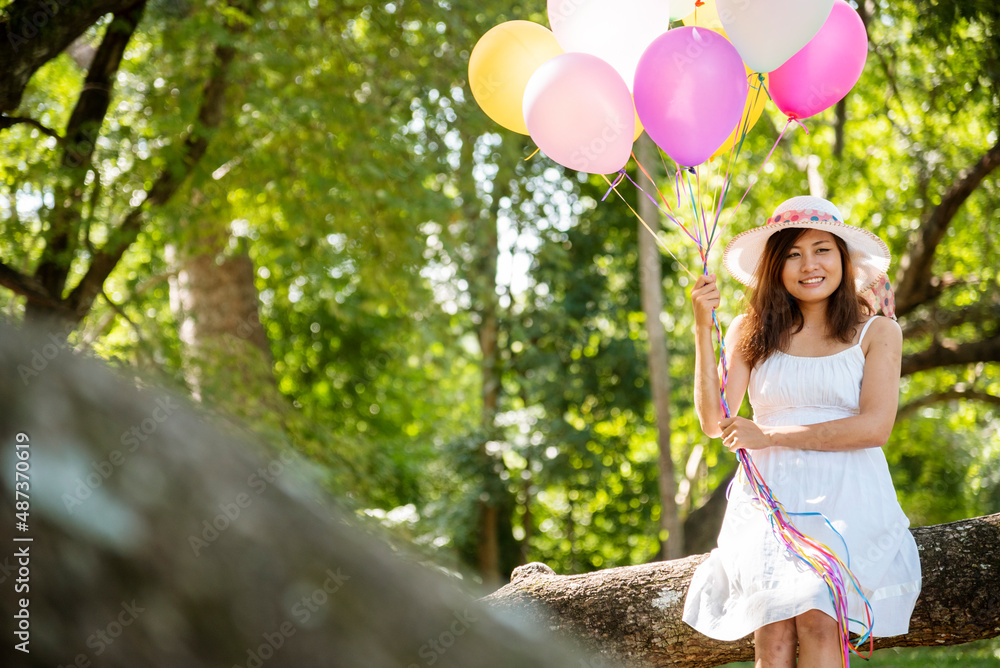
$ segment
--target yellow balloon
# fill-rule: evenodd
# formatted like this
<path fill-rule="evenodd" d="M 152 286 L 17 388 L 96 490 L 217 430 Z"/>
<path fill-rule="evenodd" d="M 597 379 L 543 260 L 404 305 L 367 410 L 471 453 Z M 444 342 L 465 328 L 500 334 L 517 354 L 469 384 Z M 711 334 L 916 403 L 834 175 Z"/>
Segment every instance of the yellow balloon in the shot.
<path fill-rule="evenodd" d="M 685 26 L 694 26 L 712 29 L 720 32 L 724 30 L 720 19 L 718 13 L 715 0 L 704 0 L 703 5 L 695 8 L 695 11 L 690 14 L 682 20 Z"/>
<path fill-rule="evenodd" d="M 747 97 L 740 121 L 726 140 L 712 155 L 709 159 L 713 159 L 718 156 L 729 154 L 733 146 L 739 139 L 741 135 L 747 133 L 756 123 L 760 117 L 766 103 L 769 98 L 766 90 L 768 82 L 768 75 L 764 74 L 763 83 L 750 68 L 745 66 L 749 83 Z"/>
<path fill-rule="evenodd" d="M 469 63 L 469 82 L 475 100 L 488 116 L 503 127 L 525 135 L 529 134 L 523 116 L 522 106 L 525 89 L 530 78 L 541 65 L 563 52 L 552 32 L 543 26 L 530 21 L 516 20 L 497 25 L 481 37 L 472 51 Z"/>

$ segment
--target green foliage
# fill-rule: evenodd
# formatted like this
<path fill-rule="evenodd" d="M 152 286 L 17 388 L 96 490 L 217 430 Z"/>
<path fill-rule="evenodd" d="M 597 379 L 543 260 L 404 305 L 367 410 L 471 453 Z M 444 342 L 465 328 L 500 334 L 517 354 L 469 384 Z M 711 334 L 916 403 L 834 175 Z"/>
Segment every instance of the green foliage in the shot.
<path fill-rule="evenodd" d="M 144 230 L 117 267 L 73 344 L 184 389 L 186 351 L 170 299 L 176 265 L 170 254 L 222 231 L 226 254 L 249 249 L 280 395 L 288 402 L 287 437 L 330 471 L 331 483 L 358 508 L 450 566 L 475 561 L 479 504 L 485 499 L 500 507 L 505 568 L 521 559 L 544 561 L 564 573 L 642 562 L 655 556 L 660 536 L 657 451 L 646 364 L 646 324 L 638 301 L 636 220 L 600 179 L 569 173 L 534 151 L 531 141 L 498 128 L 476 106 L 465 82 L 469 54 L 479 35 L 515 17 L 545 22 L 542 4 L 342 3 L 266 2 L 243 31 L 232 35 L 212 6 L 153 3 L 128 49 L 87 182 L 71 286 L 96 245 L 106 241 L 163 168 L 177 157 L 184 132 L 194 120 L 216 41 L 237 46 L 225 120 L 187 184 L 168 205 L 148 212 Z M 733 169 L 733 185 L 710 269 L 722 273 L 718 250 L 733 234 L 759 223 L 781 199 L 808 191 L 817 176 L 852 221 L 877 231 L 900 259 L 933 207 L 998 138 L 997 9 L 983 0 L 969 3 L 877 3 L 868 28 L 872 46 L 864 76 L 847 100 L 842 144 L 833 109 L 789 130 L 737 212 L 735 208 L 786 122 L 772 106 L 749 136 Z M 996 405 L 958 401 L 926 405 L 899 423 L 886 450 L 902 503 L 916 525 L 1000 511 Z M 937 253 L 933 273 L 955 284 L 905 321 L 937 320 L 941 328 L 907 338 L 905 353 L 987 339 L 998 335 L 997 179 L 989 178 L 962 205 Z M 688 240 L 663 220 L 663 238 L 677 259 L 663 256 L 664 313 L 671 363 L 672 445 L 682 514 L 697 508 L 733 470 L 733 455 L 700 433 L 692 406 L 693 345 L 688 276 L 702 267 Z M 0 259 L 28 274 L 36 265 L 62 178 L 56 141 L 27 124 L 4 129 L 0 181 Z M 65 53 L 36 73 L 18 112 L 59 131 L 64 128 L 86 73 Z M 903 380 L 901 405 L 954 389 L 1000 396 L 997 364 L 923 370 Z M 485 424 L 479 330 L 492 308 L 498 313 L 500 401 L 493 424 Z M 723 276 L 723 326 L 742 309 L 740 287 Z M 705 194 L 717 188 L 727 167 L 719 161 L 698 170 Z M 11 319 L 23 316 L 23 300 L 4 290 L 0 307 Z M 90 28 L 84 40 L 96 45 L 107 21 Z M 640 196 L 627 183 L 618 189 L 633 205 Z"/>

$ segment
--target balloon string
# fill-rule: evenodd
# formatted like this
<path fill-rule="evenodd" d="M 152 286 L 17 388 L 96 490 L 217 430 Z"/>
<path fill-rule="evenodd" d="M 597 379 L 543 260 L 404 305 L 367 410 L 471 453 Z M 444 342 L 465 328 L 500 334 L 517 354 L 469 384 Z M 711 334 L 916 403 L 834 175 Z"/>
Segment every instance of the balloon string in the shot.
<path fill-rule="evenodd" d="M 536 147 L 534 151 L 524 159 L 525 162 L 529 160 L 535 156 L 540 150 L 540 148 Z"/>
<path fill-rule="evenodd" d="M 618 173 L 614 181 L 610 183 L 609 188 L 601 199 L 602 202 L 604 202 L 610 194 L 621 182 L 626 174 L 624 168 L 618 171 Z M 606 177 L 603 178 L 607 181 Z"/>
<path fill-rule="evenodd" d="M 789 127 L 793 122 L 800 126 L 808 135 L 808 129 L 799 120 L 789 117 L 774 144 L 770 150 L 761 166 L 751 180 L 746 191 L 733 211 L 733 217 L 742 204 L 753 185 L 756 183 L 757 179 L 770 160 L 773 154 Z"/>
<path fill-rule="evenodd" d="M 695 219 L 693 226 L 697 233 L 696 243 L 703 265 L 703 270 L 707 271 L 708 255 L 711 249 L 708 245 L 705 237 L 702 233 L 703 225 L 702 221 L 698 219 L 699 209 L 703 214 L 703 207 L 701 210 L 696 199 L 694 187 L 691 182 L 690 176 L 694 169 L 685 167 L 678 170 L 677 179 L 680 180 L 683 173 L 687 188 L 687 195 L 688 201 Z"/>
<path fill-rule="evenodd" d="M 642 165 L 633 151 L 631 155 L 636 164 L 656 191 L 661 200 L 668 211 L 672 210 L 662 192 L 656 184 L 655 181 L 643 165 Z"/>
<path fill-rule="evenodd" d="M 609 185 L 611 190 L 613 190 L 632 212 L 644 227 L 653 237 L 657 242 L 661 248 L 665 250 L 692 279 L 696 278 L 681 261 L 677 258 L 659 236 L 654 232 L 650 226 L 623 196 L 605 175 L 601 175 Z"/>
<path fill-rule="evenodd" d="M 657 192 L 666 209 L 660 206 L 654 198 L 648 193 L 623 169 L 619 172 L 626 178 L 656 206 L 664 215 L 681 229 L 687 237 L 697 244 L 699 243 L 697 236 L 691 234 L 691 233 L 678 217 L 674 216 L 664 196 L 648 172 L 633 154 L 636 164 L 645 175 Z"/>
<path fill-rule="evenodd" d="M 746 109 L 746 113 L 741 119 L 738 143 L 734 142 L 730 149 L 730 155 L 727 165 L 726 175 L 723 180 L 723 185 L 716 209 L 710 241 L 725 228 L 725 224 L 720 224 L 725 203 L 729 193 L 732 180 L 732 168 L 740 153 L 751 128 L 750 118 L 755 107 L 756 107 L 762 91 L 770 97 L 764 84 L 764 74 L 751 73 L 748 77 L 748 85 L 755 90 L 753 102 Z M 758 85 L 752 85 L 755 78 Z M 736 210 L 730 216 L 731 221 Z"/>

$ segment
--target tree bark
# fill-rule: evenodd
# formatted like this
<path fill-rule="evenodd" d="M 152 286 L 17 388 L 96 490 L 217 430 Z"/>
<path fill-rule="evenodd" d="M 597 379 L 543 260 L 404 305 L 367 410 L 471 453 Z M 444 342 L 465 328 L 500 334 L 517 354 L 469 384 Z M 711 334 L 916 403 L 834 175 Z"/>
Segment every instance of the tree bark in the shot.
<path fill-rule="evenodd" d="M 551 628 L 563 636 L 572 637 L 611 660 L 635 667 L 707 668 L 754 657 L 750 637 L 734 642 L 722 642 L 703 636 L 681 621 L 684 599 L 693 571 L 708 555 L 699 555 L 679 560 L 611 569 L 581 575 L 557 576 L 544 564 L 533 563 L 515 570 L 510 584 L 483 599 L 489 604 L 530 616 L 530 621 L 540 627 Z M 1000 514 L 912 530 L 922 562 L 923 587 L 906 635 L 876 640 L 876 648 L 951 645 L 1000 636 Z"/>
<path fill-rule="evenodd" d="M 708 499 L 700 506 L 689 513 L 684 521 L 684 557 L 709 551 L 715 547 L 724 516 L 727 503 L 727 490 L 733 475 L 729 475 L 708 495 Z"/>
<path fill-rule="evenodd" d="M 670 445 L 671 429 L 669 359 L 663 323 L 660 319 L 663 308 L 661 257 L 656 241 L 640 222 L 638 226 L 639 276 L 641 301 L 645 319 L 648 342 L 648 366 L 659 454 L 659 489 L 661 505 L 660 529 L 667 537 L 661 540 L 660 557 L 667 559 L 678 558 L 684 554 L 684 533 L 676 501 L 677 487 Z M 636 149 L 639 161 L 651 171 L 658 162 L 655 145 L 645 133 L 638 141 Z M 659 226 L 659 212 L 654 202 L 639 192 L 637 212 L 655 231 Z M 656 186 L 641 172 L 637 177 L 639 185 L 648 193 L 656 193 Z"/>
<path fill-rule="evenodd" d="M 168 256 L 177 268 L 176 277 L 170 280 L 172 310 L 180 326 L 180 337 L 185 345 L 185 375 L 193 397 L 232 416 L 243 419 L 278 440 L 284 435 L 288 404 L 280 394 L 273 371 L 273 358 L 266 332 L 260 320 L 259 297 L 254 281 L 255 269 L 247 249 L 241 246 L 236 251 L 228 250 L 230 235 L 228 226 L 218 221 L 206 220 L 195 206 L 182 224 L 188 228 L 188 243 L 180 249 L 181 256 L 173 260 L 173 248 L 168 248 Z"/>

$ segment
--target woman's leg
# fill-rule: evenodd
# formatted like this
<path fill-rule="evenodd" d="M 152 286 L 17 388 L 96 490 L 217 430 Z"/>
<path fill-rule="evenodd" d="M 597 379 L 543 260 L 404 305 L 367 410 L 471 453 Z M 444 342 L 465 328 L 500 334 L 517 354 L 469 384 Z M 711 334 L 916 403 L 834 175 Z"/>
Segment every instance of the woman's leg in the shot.
<path fill-rule="evenodd" d="M 842 649 L 839 629 L 835 620 L 825 613 L 818 610 L 810 610 L 795 618 L 796 631 L 799 644 L 799 659 L 801 668 L 840 668 L 842 664 Z"/>
<path fill-rule="evenodd" d="M 795 667 L 796 647 L 796 620 L 790 619 L 765 625 L 755 631 L 755 668 L 791 668 Z"/>

